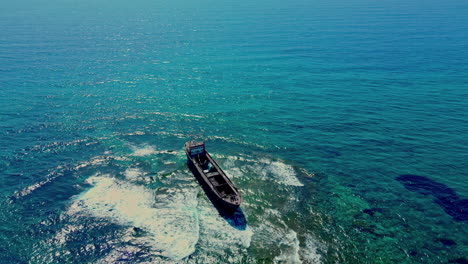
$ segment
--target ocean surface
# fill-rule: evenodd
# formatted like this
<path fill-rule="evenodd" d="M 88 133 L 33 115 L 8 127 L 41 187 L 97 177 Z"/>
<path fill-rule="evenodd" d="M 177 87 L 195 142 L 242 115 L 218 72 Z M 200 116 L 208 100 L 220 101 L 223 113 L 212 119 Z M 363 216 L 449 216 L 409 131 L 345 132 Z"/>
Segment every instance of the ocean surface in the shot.
<path fill-rule="evenodd" d="M 247 1 L 73 0 L 23 0 L 3 2 L 0 11 L 0 263 L 468 263 L 468 1 L 336 0 Z M 206 141 L 207 148 L 242 192 L 244 202 L 234 216 L 222 216 L 213 206 L 187 167 L 182 144 L 193 139 Z"/>

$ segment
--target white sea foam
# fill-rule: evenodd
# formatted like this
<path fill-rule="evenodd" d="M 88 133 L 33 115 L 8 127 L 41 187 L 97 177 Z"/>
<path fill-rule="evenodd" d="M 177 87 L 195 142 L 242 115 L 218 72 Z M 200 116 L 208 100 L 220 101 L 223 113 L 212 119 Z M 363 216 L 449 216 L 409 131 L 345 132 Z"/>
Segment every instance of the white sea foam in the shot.
<path fill-rule="evenodd" d="M 297 177 L 297 173 L 293 167 L 280 161 L 273 161 L 269 159 L 264 158 L 257 160 L 242 157 L 238 158 L 239 157 L 226 156 L 227 159 L 224 164 L 223 164 L 228 172 L 236 176 L 240 176 L 244 170 L 251 171 L 255 174 L 263 177 L 263 179 L 268 179 L 284 185 L 295 186 L 304 186 Z M 236 161 L 241 161 L 247 164 L 239 167 L 237 164 L 236 166 Z"/>
<path fill-rule="evenodd" d="M 168 150 L 157 150 L 154 146 L 146 144 L 145 145 L 137 146 L 130 146 L 133 152 L 131 155 L 132 156 L 144 156 L 156 154 L 163 154 L 178 155 L 182 155 L 183 153 L 182 151 Z"/>
<path fill-rule="evenodd" d="M 233 254 L 230 262 L 237 263 L 241 261 L 237 258 L 239 253 L 250 247 L 253 234 L 253 230 L 249 226 L 242 222 L 243 221 L 242 217 L 238 218 L 237 229 L 234 223 L 235 219 L 229 219 L 227 220 L 220 216 L 217 211 L 209 201 L 202 201 L 199 207 L 200 213 L 200 231 L 201 235 L 200 242 L 200 246 L 203 250 L 203 254 L 212 255 L 223 257 L 229 252 Z"/>
<path fill-rule="evenodd" d="M 146 133 L 142 131 L 135 131 L 133 132 L 132 132 L 124 134 L 122 134 L 128 136 L 141 135 L 145 135 Z"/>
<path fill-rule="evenodd" d="M 53 181 L 57 178 L 62 176 L 65 175 L 61 172 L 65 167 L 61 165 L 59 165 L 50 173 L 46 175 L 46 179 L 37 183 L 35 183 L 22 189 L 23 190 L 16 191 L 12 194 L 14 198 L 19 198 L 30 195 L 31 193 Z"/>
<path fill-rule="evenodd" d="M 161 150 L 156 152 L 159 154 L 164 154 L 179 155 L 184 154 L 183 151 L 166 150 L 165 150 Z"/>
<path fill-rule="evenodd" d="M 122 241 L 128 241 L 150 247 L 154 254 L 163 256 L 175 260 L 179 260 L 193 253 L 199 236 L 198 214 L 196 210 L 197 202 L 197 191 L 193 188 L 177 191 L 167 189 L 165 193 L 158 194 L 144 187 L 125 182 L 106 176 L 93 176 L 86 181 L 94 186 L 78 197 L 68 210 L 68 214 L 74 216 L 90 216 L 104 218 L 119 224 L 140 228 L 149 234 L 141 237 L 135 237 L 130 233 L 122 236 Z"/>
<path fill-rule="evenodd" d="M 280 241 L 280 251 L 281 251 L 280 255 L 276 256 L 273 261 L 275 262 L 273 263 L 289 263 L 293 264 L 302 263 L 302 262 L 299 255 L 300 245 L 299 241 L 297 237 L 297 233 L 291 230 L 289 230 L 289 232 L 285 234 L 281 240 Z"/>
<path fill-rule="evenodd" d="M 129 180 L 135 180 L 142 176 L 143 176 L 143 172 L 138 168 L 128 168 L 124 173 L 125 177 Z"/>
<path fill-rule="evenodd" d="M 293 167 L 292 166 L 281 162 L 275 161 L 268 164 L 267 167 L 271 172 L 276 181 L 283 184 L 293 186 L 305 186 L 298 180 L 297 175 Z"/>
<path fill-rule="evenodd" d="M 53 176 L 43 181 L 36 183 L 25 188 L 19 191 L 15 191 L 13 195 L 14 198 L 20 198 L 26 196 L 30 194 L 36 190 L 51 182 L 59 176 L 57 175 L 55 176 Z"/>
<path fill-rule="evenodd" d="M 256 162 L 258 161 L 252 158 L 248 157 L 247 158 L 242 156 L 230 156 L 218 155 L 214 155 L 216 159 L 217 158 L 224 158 L 228 160 L 228 161 L 232 161 L 232 165 L 237 159 L 237 161 L 252 162 Z"/>
<path fill-rule="evenodd" d="M 74 233 L 78 231 L 80 231 L 85 228 L 84 227 L 83 225 L 68 224 L 61 229 L 49 240 L 57 244 L 62 245 L 66 243 L 69 239 L 70 236 Z"/>
<path fill-rule="evenodd" d="M 149 145 L 143 145 L 143 146 L 136 147 L 138 146 L 133 146 L 129 147 L 131 148 L 133 152 L 131 155 L 134 156 L 146 156 L 150 155 L 155 154 L 157 153 L 155 148 L 153 146 Z"/>
<path fill-rule="evenodd" d="M 198 118 L 202 118 L 202 116 L 189 114 L 180 114 L 181 116 L 190 117 Z"/>
<path fill-rule="evenodd" d="M 306 263 L 314 264 L 317 263 L 321 263 L 321 256 L 318 252 L 319 247 L 322 251 L 326 251 L 325 247 L 310 235 L 307 235 L 305 241 L 305 246 L 300 249 L 299 253 L 302 257 Z"/>
<path fill-rule="evenodd" d="M 321 257 L 318 252 L 318 248 L 325 251 L 323 245 L 316 240 L 309 234 L 302 234 L 303 238 L 305 235 L 305 242 L 301 244 L 297 232 L 290 228 L 282 219 L 281 213 L 277 210 L 273 209 L 266 209 L 263 217 L 270 220 L 261 223 L 260 225 L 254 228 L 255 233 L 257 234 L 256 241 L 263 244 L 264 247 L 269 248 L 274 247 L 274 248 L 278 247 L 279 251 L 277 256 L 273 260 L 274 263 L 305 263 L 309 264 L 316 263 L 321 263 Z"/>
<path fill-rule="evenodd" d="M 142 255 L 142 249 L 139 247 L 134 245 L 130 245 L 126 244 L 128 245 L 122 245 L 115 248 L 109 253 L 106 256 L 101 259 L 96 261 L 95 263 L 99 264 L 116 263 L 121 263 L 128 262 L 133 263 L 132 258 L 138 254 Z"/>
<path fill-rule="evenodd" d="M 21 190 L 14 192 L 13 197 L 18 198 L 24 197 L 29 195 L 38 189 L 50 183 L 59 177 L 64 175 L 62 171 L 66 166 L 60 165 L 53 169 L 52 172 L 45 176 L 46 179 L 26 187 Z M 88 161 L 78 162 L 73 168 L 74 170 L 78 170 L 91 165 L 99 165 L 104 163 L 114 158 L 111 156 L 95 156 Z M 76 140 L 71 143 L 77 143 L 84 142 L 84 140 Z"/>

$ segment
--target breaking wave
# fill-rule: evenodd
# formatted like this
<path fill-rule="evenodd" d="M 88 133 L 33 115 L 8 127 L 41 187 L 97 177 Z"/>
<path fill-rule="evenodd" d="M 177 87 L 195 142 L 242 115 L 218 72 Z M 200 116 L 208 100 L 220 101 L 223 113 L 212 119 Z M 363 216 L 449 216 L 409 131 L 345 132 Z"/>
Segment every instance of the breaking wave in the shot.
<path fill-rule="evenodd" d="M 276 256 L 272 259 L 274 263 L 285 263 L 289 264 L 308 263 L 322 263 L 321 256 L 318 252 L 318 248 L 324 246 L 307 234 L 301 234 L 303 242 L 300 240 L 297 232 L 289 227 L 282 219 L 281 214 L 278 210 L 272 209 L 266 209 L 263 218 L 268 219 L 270 221 L 265 221 L 257 227 L 253 229 L 257 235 L 256 239 L 258 243 L 262 243 L 265 249 L 278 248 L 279 252 L 271 252 Z"/>
<path fill-rule="evenodd" d="M 192 254 L 195 250 L 195 246 L 199 238 L 199 219 L 197 209 L 197 189 L 189 188 L 181 191 L 169 188 L 157 192 L 144 187 L 121 181 L 106 175 L 97 175 L 91 177 L 86 181 L 94 187 L 77 197 L 66 213 L 73 216 L 104 218 L 115 223 L 140 229 L 147 232 L 148 236 L 134 237 L 132 233 L 126 234 L 121 238 L 128 241 L 133 240 L 138 244 L 150 247 L 153 254 L 169 258 L 175 260 L 179 260 Z"/>

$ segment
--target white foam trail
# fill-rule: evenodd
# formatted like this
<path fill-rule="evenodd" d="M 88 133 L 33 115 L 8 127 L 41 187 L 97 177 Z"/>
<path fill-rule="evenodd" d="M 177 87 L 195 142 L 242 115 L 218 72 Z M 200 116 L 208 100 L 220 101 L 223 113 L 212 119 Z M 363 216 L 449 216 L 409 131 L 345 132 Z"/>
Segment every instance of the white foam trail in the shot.
<path fill-rule="evenodd" d="M 59 165 L 50 173 L 46 175 L 46 179 L 40 182 L 31 185 L 13 193 L 13 197 L 18 199 L 19 198 L 29 195 L 36 190 L 44 186 L 49 183 L 50 183 L 57 178 L 63 176 L 64 174 L 58 171 L 64 170 L 64 166 L 60 165 Z"/>
<path fill-rule="evenodd" d="M 140 228 L 150 235 L 139 237 L 135 237 L 131 234 L 122 237 L 123 240 L 134 240 L 139 244 L 150 246 L 154 254 L 177 260 L 187 257 L 195 251 L 195 246 L 199 237 L 199 229 L 196 197 L 197 193 L 195 188 L 180 190 L 165 189 L 165 193 L 158 194 L 144 187 L 121 181 L 113 178 L 101 176 L 93 176 L 87 180 L 93 187 L 78 197 L 70 207 L 67 213 L 73 216 L 84 216 L 89 215 L 94 217 L 105 218 L 116 223 Z"/>
<path fill-rule="evenodd" d="M 181 116 L 190 117 L 198 118 L 202 118 L 202 116 L 189 114 L 180 114 Z"/>
<path fill-rule="evenodd" d="M 133 152 L 131 155 L 134 156 L 146 156 L 154 154 L 156 154 L 156 150 L 153 146 L 149 145 L 144 145 L 140 147 L 134 146 L 129 147 L 131 148 Z"/>
<path fill-rule="evenodd" d="M 293 167 L 284 163 L 276 161 L 274 161 L 267 165 L 267 167 L 272 173 L 275 178 L 278 182 L 286 185 L 295 186 L 305 186 L 298 180 L 297 175 Z"/>
<path fill-rule="evenodd" d="M 302 263 L 302 262 L 299 256 L 299 251 L 300 247 L 298 238 L 297 237 L 297 233 L 291 230 L 286 234 L 285 234 L 283 238 L 280 242 L 280 246 L 281 254 L 275 257 L 273 261 L 275 262 L 273 263 L 289 263 L 293 264 Z"/>
<path fill-rule="evenodd" d="M 45 180 L 33 184 L 18 191 L 15 191 L 13 195 L 14 198 L 20 198 L 29 195 L 38 189 L 50 183 L 59 177 L 65 175 L 61 171 L 66 167 L 62 165 L 58 165 L 52 172 L 47 175 Z M 78 170 L 91 165 L 99 165 L 109 161 L 109 160 L 116 159 L 112 156 L 96 156 L 85 162 L 80 162 L 74 166 L 74 170 Z M 78 140 L 71 143 L 79 142 L 83 142 L 86 140 Z"/>
<path fill-rule="evenodd" d="M 324 250 L 324 246 L 320 243 L 317 242 L 314 238 L 307 234 L 305 242 L 305 245 L 299 252 L 302 257 L 306 263 L 322 263 L 321 259 L 321 255 L 318 252 L 319 247 L 320 249 Z"/>
<path fill-rule="evenodd" d="M 229 173 L 229 175 L 242 176 L 242 171 L 246 169 L 251 171 L 255 174 L 259 175 L 263 177 L 263 179 L 268 179 L 284 185 L 295 186 L 299 187 L 304 186 L 297 177 L 297 173 L 293 167 L 280 161 L 273 161 L 269 159 L 265 158 L 258 160 L 254 160 L 242 157 L 238 157 L 226 156 L 226 160 L 223 165 Z M 242 161 L 245 165 L 241 166 L 239 170 L 239 165 L 236 165 L 236 161 Z"/>
<path fill-rule="evenodd" d="M 246 158 L 242 156 L 232 156 L 218 155 L 214 155 L 216 159 L 217 158 L 226 158 L 228 160 L 233 162 L 237 160 L 241 161 L 250 162 L 258 162 L 255 159 L 251 158 Z"/>
<path fill-rule="evenodd" d="M 17 199 L 28 195 L 35 191 L 36 190 L 51 182 L 59 176 L 57 175 L 55 176 L 53 176 L 45 180 L 38 183 L 36 183 L 25 188 L 19 191 L 15 191 L 13 195 L 13 197 Z"/>
<path fill-rule="evenodd" d="M 278 210 L 272 209 L 266 209 L 265 212 L 264 218 L 269 219 L 253 229 L 257 235 L 256 240 L 257 241 L 264 244 L 262 245 L 267 248 L 274 248 L 278 247 L 279 253 L 273 260 L 274 263 L 290 263 L 294 264 L 301 263 L 321 263 L 321 256 L 317 251 L 319 247 L 323 250 L 324 246 L 315 240 L 309 234 L 305 234 L 305 243 L 301 244 L 297 232 L 288 227 L 286 223 L 281 218 L 281 214 Z"/>
<path fill-rule="evenodd" d="M 184 153 L 182 151 L 168 150 L 157 150 L 154 146 L 148 145 L 144 145 L 139 147 L 135 146 L 130 146 L 133 152 L 131 155 L 132 156 L 146 156 L 156 154 L 163 154 L 180 155 Z"/>
<path fill-rule="evenodd" d="M 161 151 L 156 151 L 157 154 L 167 154 L 179 156 L 181 155 L 185 155 L 185 152 L 181 151 L 169 150 L 159 150 Z"/>
<path fill-rule="evenodd" d="M 236 259 L 242 257 L 241 252 L 250 247 L 253 234 L 253 230 L 247 225 L 243 231 L 230 225 L 225 219 L 220 216 L 218 212 L 209 201 L 203 200 L 199 206 L 200 214 L 200 232 L 201 234 L 199 243 L 204 255 L 225 257 L 226 251 L 231 253 L 230 262 L 235 263 L 239 263 L 242 259 Z"/>

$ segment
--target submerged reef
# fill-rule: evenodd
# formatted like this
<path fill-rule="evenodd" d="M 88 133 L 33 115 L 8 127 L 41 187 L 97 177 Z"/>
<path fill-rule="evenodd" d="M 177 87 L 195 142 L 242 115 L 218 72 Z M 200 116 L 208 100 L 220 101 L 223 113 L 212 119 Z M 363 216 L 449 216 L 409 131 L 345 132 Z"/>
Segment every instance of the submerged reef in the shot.
<path fill-rule="evenodd" d="M 454 220 L 459 221 L 468 221 L 468 199 L 462 199 L 458 196 L 454 190 L 447 186 L 443 184 L 426 177 L 417 175 L 405 174 L 406 175 L 401 175 L 396 178 L 398 181 L 402 182 L 406 189 L 415 192 L 425 195 L 430 195 L 434 197 L 434 202 L 441 206 L 447 214 L 451 216 Z"/>

